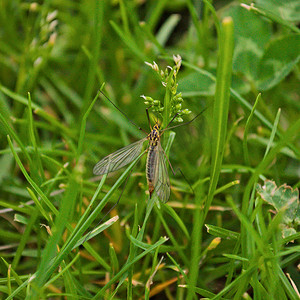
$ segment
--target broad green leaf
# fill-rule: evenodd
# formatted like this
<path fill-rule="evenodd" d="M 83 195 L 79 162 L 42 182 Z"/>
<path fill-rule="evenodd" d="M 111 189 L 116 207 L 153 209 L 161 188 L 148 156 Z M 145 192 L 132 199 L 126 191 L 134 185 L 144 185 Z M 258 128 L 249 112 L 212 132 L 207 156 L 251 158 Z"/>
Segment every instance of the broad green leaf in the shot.
<path fill-rule="evenodd" d="M 263 186 L 257 185 L 257 191 L 263 200 L 264 200 L 274 207 L 278 211 L 284 208 L 285 212 L 283 219 L 284 223 L 290 223 L 294 221 L 296 217 L 297 211 L 299 207 L 299 192 L 297 188 L 293 190 L 291 187 L 285 184 L 277 188 L 277 187 L 274 181 L 266 180 Z"/>
<path fill-rule="evenodd" d="M 238 93 L 242 95 L 245 94 L 249 93 L 251 89 L 251 87 L 250 83 L 244 80 L 244 78 L 242 78 L 238 75 L 240 74 L 232 74 L 232 89 L 233 89 L 238 92 Z"/>
<path fill-rule="evenodd" d="M 179 91 L 182 92 L 184 97 L 203 96 L 212 96 L 215 94 L 215 90 L 216 84 L 215 79 L 211 77 L 211 74 L 215 75 L 216 71 L 217 70 L 213 69 L 208 71 L 211 73 L 205 73 L 193 72 L 182 78 L 179 82 Z M 250 88 L 250 84 L 242 79 L 238 76 L 233 74 L 232 77 L 232 88 L 236 90 L 239 94 L 245 94 L 249 92 Z"/>
<path fill-rule="evenodd" d="M 300 20 L 300 1 L 296 0 L 283 0 L 285 1 L 279 0 L 255 0 L 256 4 L 260 7 L 272 13 L 286 21 L 299 22 Z"/>
<path fill-rule="evenodd" d="M 283 238 L 285 238 L 297 233 L 297 231 L 293 228 L 291 228 L 287 226 L 283 226 L 282 230 L 282 234 Z"/>
<path fill-rule="evenodd" d="M 265 46 L 270 39 L 271 31 L 271 24 L 260 17 L 246 10 L 239 6 L 232 6 L 224 14 L 233 17 L 234 23 L 234 30 L 235 44 L 233 62 L 233 71 L 238 72 L 243 74 L 252 81 L 256 78 L 260 58 L 263 56 Z"/>
<path fill-rule="evenodd" d="M 283 238 L 285 238 L 294 234 L 298 232 L 293 228 L 300 224 L 299 220 L 300 220 L 299 216 L 300 212 L 299 193 L 299 189 L 293 189 L 289 186 L 285 184 L 277 188 L 277 187 L 274 181 L 266 180 L 263 186 L 261 186 L 258 184 L 256 189 L 261 198 L 267 202 L 275 208 L 277 212 L 283 211 L 283 218 L 281 226 L 281 230 Z"/>
<path fill-rule="evenodd" d="M 278 38 L 270 43 L 259 63 L 257 83 L 258 89 L 263 91 L 271 88 L 278 84 L 282 80 L 288 75 L 298 62 L 300 58 L 300 35 L 296 34 L 290 35 Z"/>
<path fill-rule="evenodd" d="M 202 74 L 197 72 L 193 72 L 188 75 L 180 80 L 179 82 L 179 86 L 178 90 L 183 93 L 184 98 L 185 97 L 200 96 L 213 96 L 215 92 L 215 88 L 216 84 L 214 80 L 204 74 Z"/>

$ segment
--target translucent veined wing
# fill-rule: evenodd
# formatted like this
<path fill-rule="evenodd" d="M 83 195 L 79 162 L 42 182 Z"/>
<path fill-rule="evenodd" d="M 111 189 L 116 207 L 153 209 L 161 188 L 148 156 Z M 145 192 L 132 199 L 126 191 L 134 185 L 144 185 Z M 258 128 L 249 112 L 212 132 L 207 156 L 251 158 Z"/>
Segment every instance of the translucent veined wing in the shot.
<path fill-rule="evenodd" d="M 96 164 L 92 172 L 96 175 L 101 175 L 109 173 L 117 170 L 128 164 L 138 157 L 138 156 L 141 152 L 143 147 L 143 143 L 147 140 L 147 137 L 144 138 L 136 142 L 122 148 L 111 154 L 105 157 Z"/>
<path fill-rule="evenodd" d="M 169 200 L 170 194 L 170 184 L 168 170 L 166 164 L 166 158 L 160 142 L 158 142 L 157 149 L 157 162 L 153 167 L 155 168 L 154 173 L 154 190 L 161 201 L 165 203 Z"/>

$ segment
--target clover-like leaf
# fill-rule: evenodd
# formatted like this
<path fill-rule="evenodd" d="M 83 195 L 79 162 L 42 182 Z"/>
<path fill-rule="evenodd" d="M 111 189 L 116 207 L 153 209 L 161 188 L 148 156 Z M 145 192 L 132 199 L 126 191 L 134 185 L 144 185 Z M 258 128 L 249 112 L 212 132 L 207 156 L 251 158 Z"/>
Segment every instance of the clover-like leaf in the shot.
<path fill-rule="evenodd" d="M 289 227 L 285 225 L 283 225 L 282 228 L 282 236 L 283 238 L 287 238 L 287 237 L 297 233 L 297 231 L 293 228 Z"/>
<path fill-rule="evenodd" d="M 266 180 L 263 186 L 258 184 L 256 189 L 258 193 L 263 200 L 267 202 L 275 208 L 277 212 L 283 211 L 283 219 L 281 224 L 283 229 L 282 232 L 283 237 L 287 237 L 297 232 L 295 229 L 300 223 L 300 212 L 299 195 L 299 191 L 297 188 L 295 189 L 285 184 L 279 187 L 278 188 L 274 181 Z"/>
<path fill-rule="evenodd" d="M 299 50 L 300 44 L 300 34 L 291 34 L 289 35 L 283 36 L 271 41 L 268 46 L 260 60 L 258 68 L 257 77 L 257 85 L 259 90 L 263 91 L 268 90 L 275 86 L 289 74 L 297 64 L 300 58 Z"/>

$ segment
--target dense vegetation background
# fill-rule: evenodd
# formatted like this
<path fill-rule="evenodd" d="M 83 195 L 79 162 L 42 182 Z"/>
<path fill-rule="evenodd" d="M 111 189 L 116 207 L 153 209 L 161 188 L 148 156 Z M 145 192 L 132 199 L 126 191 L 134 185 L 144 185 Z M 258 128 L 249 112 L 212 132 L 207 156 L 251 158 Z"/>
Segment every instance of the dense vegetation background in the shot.
<path fill-rule="evenodd" d="M 30 1 L 2 0 L 0 6 L 0 137 L 1 229 L 0 295 L 2 299 L 91 299 L 141 299 L 193 299 L 201 297 L 212 299 L 299 299 L 299 234 L 297 230 L 300 220 L 299 195 L 300 156 L 299 141 L 299 62 L 300 37 L 299 33 L 300 1 L 257 0 L 251 7 L 238 2 L 177 0 L 171 1 L 104 1 L 90 0 Z M 206 108 L 204 112 L 190 124 L 177 128 L 165 135 L 162 143 L 174 168 L 180 167 L 194 192 L 179 171 L 174 177 L 170 170 L 171 196 L 167 204 L 149 198 L 145 176 L 145 155 L 136 165 L 132 164 L 108 176 L 92 176 L 93 167 L 98 160 L 114 151 L 143 137 L 143 133 L 134 126 L 97 91 L 101 88 L 133 122 L 149 131 L 143 95 L 161 101 L 159 105 L 170 111 L 176 109 L 174 99 L 181 91 L 184 102 L 177 107 L 193 112 L 182 117 L 186 123 Z M 175 66 L 173 55 L 181 55 L 182 63 L 176 77 L 172 76 Z M 152 114 L 152 122 L 158 117 L 166 124 L 171 116 L 165 109 L 161 115 Z M 162 76 L 144 62 L 154 65 L 155 60 L 168 84 L 162 84 Z M 110 211 L 122 192 L 120 203 Z M 97 225 L 97 232 L 87 233 Z"/>

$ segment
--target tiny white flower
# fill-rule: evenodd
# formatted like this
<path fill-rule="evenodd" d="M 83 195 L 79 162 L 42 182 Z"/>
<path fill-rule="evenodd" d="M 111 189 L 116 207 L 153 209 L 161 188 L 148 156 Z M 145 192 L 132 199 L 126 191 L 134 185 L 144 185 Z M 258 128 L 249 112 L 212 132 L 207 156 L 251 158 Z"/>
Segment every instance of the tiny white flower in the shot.
<path fill-rule="evenodd" d="M 55 42 L 57 37 L 57 33 L 55 32 L 51 34 L 49 39 L 49 43 L 50 45 L 54 45 Z"/>
<path fill-rule="evenodd" d="M 36 11 L 38 8 L 39 4 L 35 2 L 34 2 L 30 4 L 30 10 L 32 11 Z"/>
<path fill-rule="evenodd" d="M 58 21 L 57 20 L 53 20 L 49 25 L 49 31 L 53 31 L 56 27 L 58 25 Z"/>
<path fill-rule="evenodd" d="M 180 55 L 173 55 L 173 59 L 175 63 L 176 64 L 180 63 L 181 65 L 181 61 L 182 59 Z"/>
<path fill-rule="evenodd" d="M 57 10 L 54 10 L 54 11 L 48 14 L 46 18 L 47 22 L 51 22 L 52 21 L 56 18 L 57 14 Z"/>
<path fill-rule="evenodd" d="M 145 62 L 145 64 L 151 67 L 154 71 L 159 72 L 159 68 L 157 64 L 153 61 L 153 64 L 149 63 L 150 62 Z"/>
<path fill-rule="evenodd" d="M 39 57 L 34 61 L 33 65 L 36 67 L 42 63 L 42 57 Z"/>
<path fill-rule="evenodd" d="M 145 64 L 151 67 L 152 68 L 153 68 L 152 64 L 148 62 L 145 62 Z"/>
<path fill-rule="evenodd" d="M 155 61 L 153 61 L 153 69 L 157 72 L 159 72 L 159 68 Z"/>

